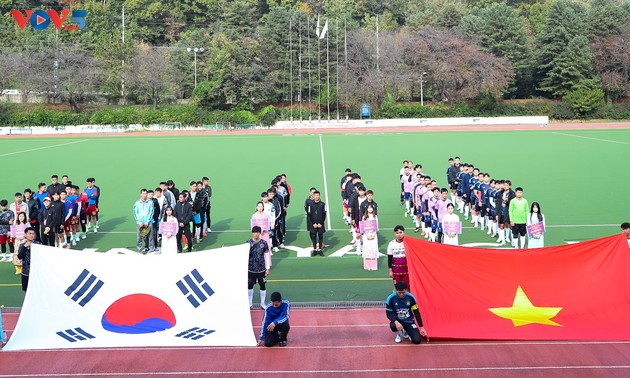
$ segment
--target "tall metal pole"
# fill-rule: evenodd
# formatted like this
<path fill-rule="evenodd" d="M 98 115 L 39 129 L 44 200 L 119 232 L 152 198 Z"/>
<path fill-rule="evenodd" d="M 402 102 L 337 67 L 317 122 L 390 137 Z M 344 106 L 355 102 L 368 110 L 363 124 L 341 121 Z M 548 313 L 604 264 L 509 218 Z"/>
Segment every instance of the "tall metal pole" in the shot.
<path fill-rule="evenodd" d="M 122 41 L 123 55 L 122 64 L 121 87 L 121 92 L 123 103 L 123 105 L 126 105 L 125 82 L 125 77 L 124 79 L 125 71 L 125 61 L 124 57 L 125 51 L 125 9 L 123 4 L 122 9 Z"/>
<path fill-rule="evenodd" d="M 299 112 L 300 124 L 303 120 L 302 113 L 302 54 L 301 56 L 302 50 L 302 44 L 301 27 L 298 27 L 299 41 L 299 50 L 298 54 L 299 70 L 299 87 L 298 91 L 299 107 Z"/>
<path fill-rule="evenodd" d="M 330 71 L 329 62 L 330 64 L 329 57 L 329 34 L 331 34 L 327 32 L 326 35 L 326 55 L 327 77 L 327 120 L 330 121 Z"/>
<path fill-rule="evenodd" d="M 348 67 L 347 62 L 348 58 L 347 47 L 347 21 L 345 17 L 344 18 L 344 55 L 345 77 L 345 86 L 344 84 L 345 94 L 346 116 L 346 120 L 350 119 L 349 118 L 348 109 Z"/>
<path fill-rule="evenodd" d="M 336 105 L 337 121 L 339 121 L 339 66 L 339 21 L 337 17 L 336 22 Z"/>
<path fill-rule="evenodd" d="M 293 62 L 292 57 L 293 59 L 292 50 L 292 17 L 293 13 L 291 13 L 289 21 L 289 54 L 290 76 L 290 120 L 292 123 L 293 119 L 293 66 Z"/>
<path fill-rule="evenodd" d="M 420 85 L 421 87 L 421 106 L 424 106 L 423 91 L 423 83 L 424 81 L 423 76 L 427 74 L 426 72 L 422 72 L 421 75 Z"/>
<path fill-rule="evenodd" d="M 188 53 L 189 52 L 193 52 L 194 54 L 194 88 L 198 87 L 197 86 L 197 55 L 198 51 L 200 53 L 204 52 L 204 47 L 200 48 L 194 47 L 196 48 L 187 48 Z"/>
<path fill-rule="evenodd" d="M 310 36 L 311 32 L 310 27 L 310 17 L 311 16 L 307 17 L 307 43 L 308 65 L 308 91 L 309 121 L 312 121 L 311 107 L 312 101 L 311 94 L 311 55 L 310 46 L 311 48 L 310 40 Z"/>
<path fill-rule="evenodd" d="M 376 19 L 376 65 L 377 71 L 381 70 L 379 68 L 379 17 L 377 14 Z"/>
<path fill-rule="evenodd" d="M 197 84 L 197 50 L 195 47 L 194 52 L 194 86 L 196 90 Z"/>
<path fill-rule="evenodd" d="M 318 75 L 317 73 L 318 81 L 318 120 L 321 121 L 321 60 L 320 41 L 320 37 L 321 36 L 317 35 L 317 39 L 318 59 Z M 318 17 L 318 22 L 319 20 L 319 15 Z M 318 25 L 319 27 L 319 22 Z"/>
<path fill-rule="evenodd" d="M 421 75 L 420 87 L 421 85 L 421 106 L 424 106 L 423 93 L 423 80 Z"/>

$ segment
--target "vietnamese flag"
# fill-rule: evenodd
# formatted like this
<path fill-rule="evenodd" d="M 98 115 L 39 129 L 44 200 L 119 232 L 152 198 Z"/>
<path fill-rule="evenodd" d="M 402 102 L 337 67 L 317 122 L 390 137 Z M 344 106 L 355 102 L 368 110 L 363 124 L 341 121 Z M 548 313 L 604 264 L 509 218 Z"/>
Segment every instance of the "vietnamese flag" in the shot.
<path fill-rule="evenodd" d="M 411 290 L 418 302 L 425 328 L 431 338 L 526 340 L 630 340 L 630 250 L 624 234 L 570 245 L 533 249 L 510 250 L 469 248 L 432 243 L 405 236 L 404 241 L 410 274 Z"/>

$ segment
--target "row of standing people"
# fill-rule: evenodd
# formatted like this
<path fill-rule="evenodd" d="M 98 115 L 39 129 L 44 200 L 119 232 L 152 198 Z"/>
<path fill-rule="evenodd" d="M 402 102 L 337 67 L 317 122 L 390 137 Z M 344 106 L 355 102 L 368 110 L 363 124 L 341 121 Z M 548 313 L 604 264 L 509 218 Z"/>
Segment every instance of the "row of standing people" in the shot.
<path fill-rule="evenodd" d="M 374 194 L 373 190 L 368 190 L 362 180 L 362 176 L 348 168 L 341 180 L 340 185 L 342 202 L 343 216 L 345 223 L 350 226 L 350 232 L 352 235 L 351 243 L 354 247 L 359 255 L 363 257 L 363 266 L 365 270 L 378 270 L 378 264 L 379 249 L 378 244 L 378 205 L 374 198 Z"/>
<path fill-rule="evenodd" d="M 531 207 L 522 196 L 523 188 L 511 191 L 511 182 L 507 180 L 491 180 L 488 173 L 483 173 L 470 164 L 460 164 L 458 157 L 449 159 L 449 167 L 447 171 L 447 180 L 451 190 L 450 197 L 447 188 L 439 188 L 437 182 L 423 172 L 420 164 L 413 165 L 412 161 L 405 161 L 400 173 L 401 187 L 401 203 L 406 205 L 405 216 L 412 215 L 416 226 L 415 232 L 422 231 L 422 235 L 431 241 L 454 245 L 459 244 L 458 235 L 463 230 L 459 217 L 454 211 L 455 205 L 466 221 L 472 215 L 471 223 L 482 230 L 488 226 L 488 235 L 499 236 L 497 241 L 501 246 L 511 239 L 515 248 L 519 246 L 523 248 L 528 235 L 528 248 L 544 247 L 544 230 L 545 220 L 538 203 L 532 203 Z M 531 235 L 527 233 L 528 226 L 540 224 Z M 510 221 L 510 214 L 514 221 Z"/>
<path fill-rule="evenodd" d="M 404 217 L 410 217 L 415 227 L 415 232 L 421 232 L 421 235 L 430 241 L 453 245 L 459 245 L 458 235 L 461 231 L 461 224 L 458 216 L 454 212 L 453 199 L 449 198 L 447 188 L 440 188 L 436 180 L 422 171 L 423 167 L 420 163 L 415 165 L 410 161 L 404 161 L 400 172 L 401 194 L 401 205 L 405 206 Z"/>
<path fill-rule="evenodd" d="M 286 234 L 286 217 L 292 191 L 285 174 L 279 174 L 271 180 L 271 186 L 265 191 L 261 192 L 260 200 L 256 205 L 256 209 L 250 219 L 252 238 L 248 240 L 249 246 L 248 279 L 248 295 L 250 308 L 253 308 L 254 286 L 258 283 L 260 298 L 260 306 L 266 310 L 266 283 L 272 264 L 272 252 L 278 252 L 280 248 L 284 248 L 284 241 Z"/>
<path fill-rule="evenodd" d="M 491 179 L 489 173 L 480 172 L 480 169 L 471 164 L 461 164 L 458 157 L 449 159 L 447 178 L 452 191 L 451 194 L 455 196 L 459 211 L 463 213 L 466 221 L 470 214 L 472 218 L 471 223 L 482 231 L 487 227 L 486 234 L 492 237 L 498 237 L 497 242 L 501 245 L 511 242 L 513 248 L 525 248 L 526 240 L 528 248 L 539 248 L 544 246 L 544 235 L 546 223 L 544 215 L 538 202 L 529 203 L 523 196 L 524 190 L 520 186 L 512 191 L 512 182 L 508 180 L 499 180 Z"/>
<path fill-rule="evenodd" d="M 180 191 L 172 180 L 160 182 L 159 186 L 154 190 L 140 189 L 140 198 L 134 203 L 134 217 L 136 224 L 136 248 L 139 253 L 170 255 L 183 252 L 184 247 L 188 252 L 192 251 L 194 242 L 201 243 L 202 239 L 211 231 L 211 205 L 212 189 L 207 176 L 198 181 L 192 180 L 189 184 L 189 190 Z"/>
<path fill-rule="evenodd" d="M 85 239 L 90 228 L 92 232 L 98 232 L 98 203 L 100 196 L 100 188 L 95 185 L 95 178 L 86 179 L 87 186 L 83 190 L 68 180 L 68 176 L 64 175 L 60 183 L 57 175 L 52 175 L 50 186 L 40 182 L 36 193 L 29 188 L 14 194 L 15 201 L 9 205 L 7 200 L 0 200 L 0 245 L 3 262 L 13 262 L 16 268 L 16 274 L 20 274 L 22 263 L 17 257 L 17 251 L 20 245 L 25 239 L 25 229 L 30 226 L 35 232 L 35 240 L 49 246 L 70 248 L 71 245 L 76 245 L 80 240 Z"/>

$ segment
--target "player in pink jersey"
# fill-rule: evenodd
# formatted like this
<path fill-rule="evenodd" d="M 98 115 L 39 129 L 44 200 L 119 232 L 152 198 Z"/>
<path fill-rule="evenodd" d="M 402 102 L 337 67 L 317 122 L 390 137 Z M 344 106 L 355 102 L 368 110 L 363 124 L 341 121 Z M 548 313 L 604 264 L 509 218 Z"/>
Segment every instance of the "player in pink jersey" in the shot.
<path fill-rule="evenodd" d="M 431 197 L 432 199 L 433 194 L 432 190 L 433 190 L 435 183 L 434 181 L 428 181 L 426 185 L 426 190 L 422 196 L 421 200 L 422 226 L 422 234 L 425 238 L 430 239 L 431 221 L 431 214 L 429 210 L 429 201 Z"/>
<path fill-rule="evenodd" d="M 417 174 L 417 183 L 414 187 L 413 196 L 414 212 L 414 216 L 415 228 L 414 232 L 419 232 L 421 227 L 422 217 L 422 198 L 423 194 L 427 191 L 426 186 L 426 178 L 420 174 Z"/>
<path fill-rule="evenodd" d="M 258 202 L 256 206 L 256 212 L 252 215 L 250 223 L 251 223 L 251 227 L 257 226 L 261 228 L 261 238 L 266 241 L 269 246 L 271 246 L 270 231 L 274 230 L 275 227 L 274 220 L 269 214 L 271 213 L 265 212 L 265 208 L 263 202 Z"/>
<path fill-rule="evenodd" d="M 406 217 L 412 214 L 412 195 L 414 183 L 413 178 L 411 171 L 409 167 L 405 167 L 403 170 L 403 173 L 400 180 L 403 185 L 403 194 L 405 205 L 405 211 L 404 216 Z"/>
<path fill-rule="evenodd" d="M 442 188 L 440 192 L 441 196 L 436 203 L 438 222 L 439 222 L 438 227 L 437 242 L 442 243 L 444 237 L 442 224 L 443 218 L 448 212 L 448 205 L 453 203 L 448 197 L 448 189 Z"/>

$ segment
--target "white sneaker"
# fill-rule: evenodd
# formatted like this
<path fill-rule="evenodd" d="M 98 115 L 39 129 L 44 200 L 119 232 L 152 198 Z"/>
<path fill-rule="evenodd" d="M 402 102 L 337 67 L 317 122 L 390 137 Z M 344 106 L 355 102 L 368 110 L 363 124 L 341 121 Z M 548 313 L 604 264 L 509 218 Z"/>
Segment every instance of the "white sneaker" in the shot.
<path fill-rule="evenodd" d="M 87 232 L 82 234 L 81 239 L 86 239 L 87 236 Z"/>
<path fill-rule="evenodd" d="M 93 232 L 96 233 L 98 232 L 98 227 L 94 227 Z"/>
<path fill-rule="evenodd" d="M 395 341 L 397 343 L 401 343 L 403 338 L 402 333 L 402 331 L 399 331 L 396 336 Z"/>
<path fill-rule="evenodd" d="M 285 246 L 282 242 L 279 246 L 281 248 L 285 248 Z"/>
<path fill-rule="evenodd" d="M 406 339 L 409 339 L 410 338 L 407 332 L 403 330 L 402 333 L 402 337 Z"/>
<path fill-rule="evenodd" d="M 278 247 L 273 247 L 272 252 L 278 252 L 279 251 Z"/>

